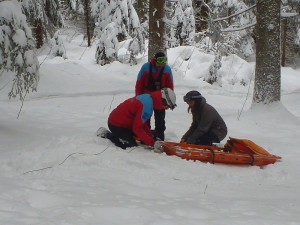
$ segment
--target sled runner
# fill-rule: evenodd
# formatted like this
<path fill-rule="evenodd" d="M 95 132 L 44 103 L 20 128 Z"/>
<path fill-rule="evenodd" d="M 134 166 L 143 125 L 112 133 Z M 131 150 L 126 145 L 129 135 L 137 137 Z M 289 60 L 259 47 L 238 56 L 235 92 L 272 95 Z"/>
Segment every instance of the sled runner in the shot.
<path fill-rule="evenodd" d="M 273 164 L 277 161 L 282 157 L 271 154 L 261 147 L 257 145 L 253 142 L 245 139 L 229 138 L 226 144 L 222 147 L 212 146 L 196 145 L 179 143 L 171 142 L 161 142 L 162 151 L 169 155 L 175 155 L 183 159 L 190 160 L 198 160 L 204 162 L 216 163 L 239 164 L 246 164 L 250 165 L 263 166 L 269 164 Z"/>

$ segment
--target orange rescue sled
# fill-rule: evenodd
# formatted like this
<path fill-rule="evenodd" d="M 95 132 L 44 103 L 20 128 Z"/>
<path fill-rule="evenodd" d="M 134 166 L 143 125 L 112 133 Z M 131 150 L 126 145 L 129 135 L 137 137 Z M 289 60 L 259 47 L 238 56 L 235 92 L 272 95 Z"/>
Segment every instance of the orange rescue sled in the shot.
<path fill-rule="evenodd" d="M 196 145 L 180 143 L 170 142 L 162 142 L 162 150 L 168 155 L 175 155 L 183 159 L 190 160 L 198 160 L 204 162 L 218 163 L 237 164 L 246 164 L 250 165 L 263 166 L 269 164 L 273 164 L 282 157 L 273 155 L 267 151 L 250 140 L 233 138 L 230 137 L 226 144 L 222 147 L 212 146 Z"/>

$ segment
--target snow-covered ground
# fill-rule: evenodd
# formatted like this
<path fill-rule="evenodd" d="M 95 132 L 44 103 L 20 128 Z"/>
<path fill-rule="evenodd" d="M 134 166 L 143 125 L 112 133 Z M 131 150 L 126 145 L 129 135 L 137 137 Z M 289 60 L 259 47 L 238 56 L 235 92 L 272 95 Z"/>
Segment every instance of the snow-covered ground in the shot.
<path fill-rule="evenodd" d="M 249 139 L 272 153 L 283 157 L 281 161 L 264 167 L 215 164 L 182 160 L 178 157 L 161 154 L 139 147 L 123 150 L 116 147 L 107 140 L 95 137 L 95 132 L 101 126 L 106 126 L 109 113 L 122 101 L 133 96 L 136 77 L 141 66 L 146 60 L 147 56 L 141 56 L 137 66 L 131 66 L 117 62 L 102 67 L 96 64 L 94 58 L 96 43 L 88 49 L 79 34 L 72 37 L 71 31 L 68 36 L 64 36 L 67 55 L 67 60 L 47 56 L 49 49 L 44 49 L 39 56 L 41 77 L 37 93 L 28 94 L 23 105 L 20 101 L 6 99 L 10 84 L 4 76 L 0 77 L 0 224 L 7 225 L 142 225 L 197 225 L 202 224 L 223 225 L 300 225 L 300 160 L 299 156 L 300 142 L 300 69 L 282 68 L 282 103 L 269 106 L 261 106 L 251 109 L 254 64 L 246 62 L 234 56 L 224 58 L 220 73 L 222 77 L 222 87 L 205 83 L 199 77 L 205 76 L 213 60 L 212 56 L 201 53 L 193 47 L 181 47 L 168 50 L 169 64 L 173 70 L 178 107 L 173 111 L 167 111 L 167 122 L 166 139 L 170 141 L 178 141 L 190 125 L 192 115 L 187 113 L 187 106 L 181 98 L 187 92 L 194 89 L 200 91 L 225 119 L 229 129 L 228 136 Z M 244 87 L 238 83 L 242 80 L 247 83 Z"/>

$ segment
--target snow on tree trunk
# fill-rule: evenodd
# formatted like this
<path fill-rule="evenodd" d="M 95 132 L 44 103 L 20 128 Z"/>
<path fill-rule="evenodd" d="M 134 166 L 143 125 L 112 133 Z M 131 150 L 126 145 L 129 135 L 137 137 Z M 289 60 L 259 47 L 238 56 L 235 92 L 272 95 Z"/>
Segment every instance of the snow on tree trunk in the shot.
<path fill-rule="evenodd" d="M 257 33 L 256 52 L 256 58 L 255 81 L 253 100 L 254 103 L 261 103 L 268 104 L 276 101 L 280 101 L 280 75 L 281 71 L 280 64 L 280 8 L 281 0 L 257 0 L 257 22 L 256 29 Z"/>
<path fill-rule="evenodd" d="M 149 9 L 149 34 L 148 55 L 148 60 L 150 61 L 152 57 L 154 57 L 155 54 L 160 51 L 165 52 L 165 42 L 164 37 L 165 33 L 164 12 L 165 0 L 150 0 Z"/>
<path fill-rule="evenodd" d="M 12 78 L 13 83 L 12 88 L 8 95 L 10 97 L 14 98 L 18 96 L 20 99 L 24 99 L 26 94 L 30 91 L 36 91 L 39 78 L 39 71 L 38 73 L 39 65 L 34 50 L 35 43 L 32 36 L 32 33 L 26 21 L 26 17 L 22 12 L 20 3 L 11 1 L 0 2 L 0 67 L 0 71 L 11 71 L 15 75 Z"/>

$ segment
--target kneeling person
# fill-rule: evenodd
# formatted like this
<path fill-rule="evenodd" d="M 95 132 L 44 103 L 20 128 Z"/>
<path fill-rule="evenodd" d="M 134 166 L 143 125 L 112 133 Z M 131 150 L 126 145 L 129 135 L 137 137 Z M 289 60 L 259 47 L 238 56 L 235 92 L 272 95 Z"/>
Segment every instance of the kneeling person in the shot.
<path fill-rule="evenodd" d="M 192 111 L 192 123 L 189 129 L 183 136 L 180 142 L 183 143 L 203 145 L 212 145 L 212 143 L 218 143 L 226 137 L 227 133 L 227 127 L 224 121 L 215 108 L 207 103 L 205 98 L 197 91 L 190 91 L 185 95 L 183 99 L 188 105 L 188 111 Z"/>
<path fill-rule="evenodd" d="M 169 108 L 173 110 L 176 106 L 176 97 L 174 92 L 169 88 L 164 88 L 161 90 L 155 91 L 149 94 L 142 94 L 126 100 L 114 109 L 111 113 L 108 119 L 108 127 L 110 131 L 105 134 L 100 136 L 110 139 L 115 145 L 124 149 L 128 147 L 132 147 L 137 145 L 134 136 L 139 137 L 142 142 L 147 145 L 154 146 L 155 140 L 146 122 L 151 118 L 154 109 L 169 109 Z"/>

